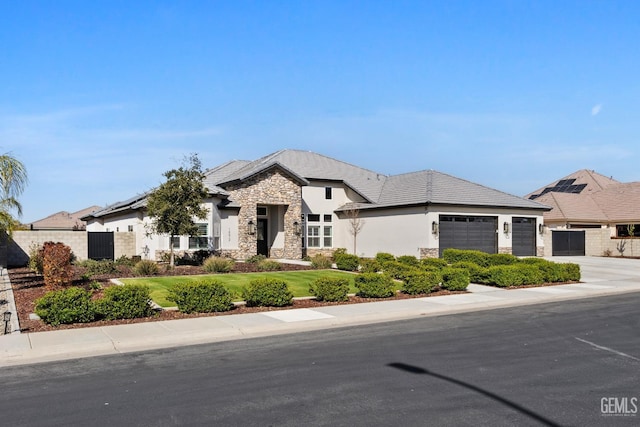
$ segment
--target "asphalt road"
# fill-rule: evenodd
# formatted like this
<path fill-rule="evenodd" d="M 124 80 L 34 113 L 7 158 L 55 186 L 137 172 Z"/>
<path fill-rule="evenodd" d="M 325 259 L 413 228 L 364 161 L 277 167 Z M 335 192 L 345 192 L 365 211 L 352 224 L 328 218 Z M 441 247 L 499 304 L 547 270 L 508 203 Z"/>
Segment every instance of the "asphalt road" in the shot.
<path fill-rule="evenodd" d="M 184 425 L 292 426 L 311 425 L 350 426 L 415 426 L 640 425 L 640 337 L 640 293 L 618 296 L 488 311 L 299 334 L 164 350 L 1 369 L 0 424 L 14 426 L 161 426 Z"/>

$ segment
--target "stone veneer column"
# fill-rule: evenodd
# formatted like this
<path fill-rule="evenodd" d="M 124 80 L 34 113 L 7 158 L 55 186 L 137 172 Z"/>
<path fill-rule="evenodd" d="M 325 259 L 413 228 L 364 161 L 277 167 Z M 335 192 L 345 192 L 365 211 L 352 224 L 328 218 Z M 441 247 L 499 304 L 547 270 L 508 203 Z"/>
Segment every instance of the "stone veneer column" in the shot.
<path fill-rule="evenodd" d="M 294 225 L 295 221 L 301 222 L 302 204 L 302 192 L 299 184 L 276 169 L 258 175 L 235 186 L 230 186 L 226 188 L 231 194 L 230 198 L 241 206 L 238 216 L 238 231 L 239 237 L 237 257 L 241 259 L 245 259 L 257 253 L 257 236 L 248 234 L 248 224 L 250 220 L 257 225 L 257 205 L 282 205 L 287 206 L 284 216 L 284 247 L 274 250 L 274 256 L 291 259 L 302 259 L 302 241 L 300 236 L 295 234 Z"/>

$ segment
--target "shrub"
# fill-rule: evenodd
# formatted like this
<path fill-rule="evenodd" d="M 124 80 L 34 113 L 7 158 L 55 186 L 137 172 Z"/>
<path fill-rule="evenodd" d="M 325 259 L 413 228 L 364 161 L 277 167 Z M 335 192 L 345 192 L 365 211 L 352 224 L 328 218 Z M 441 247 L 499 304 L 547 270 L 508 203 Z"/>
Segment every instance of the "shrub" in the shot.
<path fill-rule="evenodd" d="M 401 263 L 397 261 L 388 261 L 382 264 L 382 271 L 394 279 L 399 280 L 403 280 L 409 275 L 421 270 L 417 268 L 406 264 Z"/>
<path fill-rule="evenodd" d="M 351 254 L 342 253 L 338 255 L 334 255 L 336 266 L 339 270 L 350 271 L 357 271 L 360 263 L 360 259 L 357 255 Z"/>
<path fill-rule="evenodd" d="M 175 302 L 181 312 L 188 313 L 199 312 L 197 313 L 220 312 L 228 311 L 234 308 L 233 299 L 233 295 L 221 284 L 215 280 L 207 282 L 195 282 L 175 283 L 169 289 L 168 299 Z"/>
<path fill-rule="evenodd" d="M 316 296 L 317 300 L 322 301 L 348 301 L 349 280 L 342 278 L 320 277 L 310 284 L 309 291 L 312 295 Z"/>
<path fill-rule="evenodd" d="M 415 267 L 417 267 L 421 264 L 417 257 L 410 255 L 403 255 L 396 258 L 397 262 Z"/>
<path fill-rule="evenodd" d="M 117 272 L 116 266 L 114 262 L 110 260 L 98 260 L 88 259 L 76 263 L 76 265 L 85 269 L 85 273 L 90 276 L 105 274 L 109 274 Z"/>
<path fill-rule="evenodd" d="M 48 292 L 42 297 L 35 301 L 35 313 L 46 323 L 55 326 L 62 324 L 79 323 L 92 322 L 95 318 L 95 312 L 90 293 L 81 288 L 75 287 L 71 287 L 66 289 Z"/>
<path fill-rule="evenodd" d="M 311 266 L 315 269 L 330 269 L 332 266 L 332 260 L 328 257 L 322 254 L 315 254 L 311 259 Z"/>
<path fill-rule="evenodd" d="M 519 258 L 511 254 L 490 254 L 488 257 L 488 266 L 497 265 L 511 265 L 517 263 L 519 260 Z"/>
<path fill-rule="evenodd" d="M 381 271 L 381 266 L 379 262 L 377 260 L 368 258 L 361 258 L 360 261 L 360 272 L 365 273 L 376 273 L 380 271 Z"/>
<path fill-rule="evenodd" d="M 447 267 L 442 269 L 442 288 L 452 291 L 461 291 L 466 290 L 470 282 L 470 275 L 468 270 L 463 268 Z"/>
<path fill-rule="evenodd" d="M 562 281 L 579 281 L 581 278 L 581 273 L 579 264 L 571 263 L 565 263 L 560 265 L 564 266 L 565 272 L 564 280 Z"/>
<path fill-rule="evenodd" d="M 264 260 L 268 258 L 264 255 L 260 254 L 257 254 L 247 258 L 245 262 L 255 264 L 259 263 L 259 262 Z"/>
<path fill-rule="evenodd" d="M 196 265 L 202 265 L 206 259 L 210 258 L 212 255 L 212 251 L 204 249 L 200 249 L 192 253 L 190 256 L 191 261 Z"/>
<path fill-rule="evenodd" d="M 153 261 L 149 260 L 140 260 L 134 267 L 134 271 L 136 275 L 141 276 L 153 276 L 158 274 L 159 270 L 157 263 Z"/>
<path fill-rule="evenodd" d="M 34 272 L 39 275 L 43 274 L 43 248 L 39 246 L 35 243 L 32 243 L 29 247 L 29 255 L 28 268 Z"/>
<path fill-rule="evenodd" d="M 434 267 L 439 269 L 447 266 L 448 265 L 447 261 L 441 258 L 424 258 L 420 260 L 420 265 L 423 267 Z"/>
<path fill-rule="evenodd" d="M 335 249 L 332 255 L 333 260 L 335 261 L 336 258 L 342 255 L 347 254 L 347 249 L 345 248 L 339 248 Z"/>
<path fill-rule="evenodd" d="M 402 291 L 410 295 L 425 294 L 432 292 L 439 284 L 442 279 L 440 273 L 436 271 L 417 271 L 414 273 L 410 274 L 405 277 L 402 289 Z"/>
<path fill-rule="evenodd" d="M 389 253 L 380 252 L 376 254 L 375 259 L 377 262 L 381 264 L 385 262 L 392 261 L 396 261 L 396 260 L 395 256 Z"/>
<path fill-rule="evenodd" d="M 225 273 L 230 272 L 233 268 L 235 263 L 232 259 L 215 256 L 211 256 L 204 261 L 202 265 L 205 271 L 211 273 Z"/>
<path fill-rule="evenodd" d="M 266 259 L 265 259 L 257 263 L 257 269 L 260 271 L 278 271 L 282 269 L 282 265 L 280 262 L 272 260 Z"/>
<path fill-rule="evenodd" d="M 521 264 L 509 265 L 504 265 L 492 266 L 488 268 L 488 284 L 504 287 L 527 285 L 544 283 L 544 278 L 542 273 L 538 267 L 534 265 Z"/>
<path fill-rule="evenodd" d="M 580 267 L 578 264 L 568 263 L 557 263 L 542 258 L 528 257 L 520 260 L 521 264 L 535 265 L 539 269 L 543 276 L 543 281 L 551 283 L 556 282 L 575 281 L 579 281 L 581 277 Z"/>
<path fill-rule="evenodd" d="M 395 293 L 395 285 L 393 279 L 389 276 L 385 274 L 369 273 L 363 273 L 355 276 L 355 285 L 358 290 L 358 295 L 367 298 L 383 298 L 393 296 Z"/>
<path fill-rule="evenodd" d="M 281 280 L 270 278 L 259 278 L 251 281 L 242 291 L 242 296 L 248 307 L 257 306 L 273 306 L 277 307 L 290 305 L 293 297 L 292 293 L 289 289 L 287 283 Z"/>
<path fill-rule="evenodd" d="M 64 243 L 45 242 L 43 248 L 43 271 L 45 286 L 53 288 L 69 284 L 72 280 L 73 276 L 72 255 L 70 247 L 63 244 Z"/>
<path fill-rule="evenodd" d="M 487 267 L 489 262 L 489 254 L 481 251 L 473 250 L 465 250 L 450 248 L 448 248 L 443 251 L 443 258 L 450 264 L 462 261 L 472 262 L 479 265 L 483 267 Z"/>
<path fill-rule="evenodd" d="M 470 276 L 470 281 L 474 283 L 483 284 L 488 283 L 489 277 L 488 269 L 480 266 L 472 262 L 465 261 L 462 261 L 451 264 L 451 267 L 456 268 L 462 268 L 467 270 Z"/>
<path fill-rule="evenodd" d="M 565 269 L 559 264 L 540 258 L 524 258 L 520 260 L 520 265 L 530 265 L 535 266 L 539 270 L 542 275 L 543 282 L 551 283 L 564 281 L 565 273 Z"/>
<path fill-rule="evenodd" d="M 140 261 L 140 256 L 128 257 L 126 255 L 122 255 L 117 259 L 115 261 L 115 266 L 134 267 L 136 263 Z"/>
<path fill-rule="evenodd" d="M 149 288 L 145 285 L 130 284 L 122 286 L 113 286 L 109 287 L 104 290 L 104 296 L 95 303 L 97 317 L 110 320 L 139 318 L 148 316 L 152 313 L 152 309 L 149 303 L 150 301 Z"/>

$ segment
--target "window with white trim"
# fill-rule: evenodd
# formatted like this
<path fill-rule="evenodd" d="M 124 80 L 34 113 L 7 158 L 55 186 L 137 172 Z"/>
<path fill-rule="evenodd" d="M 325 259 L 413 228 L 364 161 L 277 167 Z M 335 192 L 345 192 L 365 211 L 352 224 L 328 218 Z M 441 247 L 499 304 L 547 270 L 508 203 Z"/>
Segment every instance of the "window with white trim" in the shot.
<path fill-rule="evenodd" d="M 324 248 L 328 248 L 332 247 L 332 226 L 324 226 L 323 243 Z"/>
<path fill-rule="evenodd" d="M 189 249 L 208 249 L 209 244 L 208 233 L 208 223 L 197 223 L 198 230 L 196 236 L 189 236 Z"/>
<path fill-rule="evenodd" d="M 320 247 L 320 226 L 316 225 L 309 225 L 307 229 L 307 243 L 308 247 L 312 247 L 316 248 Z"/>
<path fill-rule="evenodd" d="M 172 245 L 174 249 L 180 249 L 180 236 L 175 236 L 171 238 Z"/>

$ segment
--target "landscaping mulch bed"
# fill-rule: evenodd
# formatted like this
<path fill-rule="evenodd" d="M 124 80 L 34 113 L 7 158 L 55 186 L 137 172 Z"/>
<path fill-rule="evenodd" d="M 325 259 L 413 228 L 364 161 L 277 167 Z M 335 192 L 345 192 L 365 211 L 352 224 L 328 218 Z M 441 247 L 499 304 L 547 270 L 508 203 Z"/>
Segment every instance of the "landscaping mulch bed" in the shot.
<path fill-rule="evenodd" d="M 279 308 L 271 307 L 250 307 L 240 306 L 230 311 L 221 313 L 187 314 L 170 310 L 162 310 L 152 316 L 144 318 L 115 320 L 55 326 L 46 325 L 43 321 L 30 319 L 29 314 L 34 312 L 35 301 L 47 292 L 42 276 L 36 274 L 27 268 L 12 268 L 8 270 L 13 290 L 21 332 L 36 332 L 78 328 L 137 323 L 211 316 L 218 316 L 302 308 L 310 308 L 334 305 L 353 304 L 380 301 L 415 298 L 466 293 L 466 291 L 454 292 L 445 290 L 423 295 L 410 295 L 399 293 L 392 297 L 380 299 L 364 298 L 352 296 L 346 302 L 320 302 L 313 299 L 296 299 L 291 306 Z M 114 278 L 131 277 L 130 271 L 123 269 L 116 274 L 93 276 L 90 281 L 82 280 L 83 269 L 75 267 L 74 285 L 85 286 L 88 290 L 90 282 L 99 282 L 103 287 L 114 286 L 110 279 Z M 161 274 L 163 275 L 184 275 L 207 274 L 201 267 L 193 266 L 177 266 Z M 255 264 L 245 263 L 235 263 L 233 273 L 256 272 Z M 283 264 L 283 271 L 302 270 L 309 270 L 308 266 L 293 264 Z M 102 292 L 96 291 L 94 295 L 98 298 Z"/>

